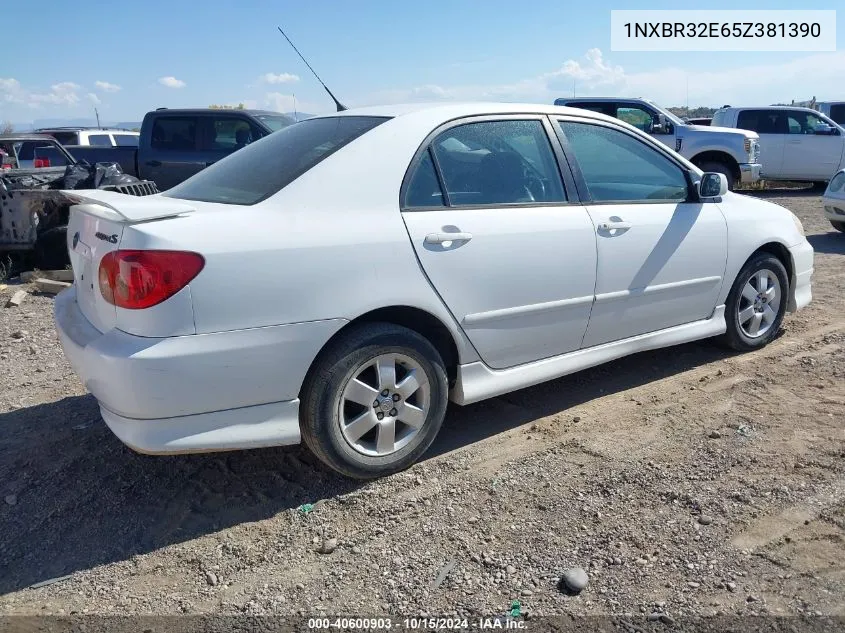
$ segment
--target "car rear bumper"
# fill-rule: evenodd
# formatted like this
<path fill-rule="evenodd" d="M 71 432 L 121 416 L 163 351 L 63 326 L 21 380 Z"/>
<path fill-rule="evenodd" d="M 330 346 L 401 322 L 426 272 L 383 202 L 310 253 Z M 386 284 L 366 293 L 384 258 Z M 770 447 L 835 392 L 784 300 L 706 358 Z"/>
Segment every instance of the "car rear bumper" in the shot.
<path fill-rule="evenodd" d="M 105 421 L 120 439 L 138 451 L 155 453 L 221 450 L 295 443 L 299 441 L 298 396 L 305 373 L 322 346 L 347 322 L 339 319 L 207 334 L 157 338 L 137 337 L 115 329 L 100 333 L 84 316 L 77 303 L 74 287 L 57 295 L 54 309 L 57 331 L 67 359 L 88 390 L 97 398 Z"/>
<path fill-rule="evenodd" d="M 789 249 L 793 263 L 793 276 L 788 309 L 791 313 L 798 310 L 809 304 L 812 299 L 811 278 L 814 271 L 814 249 L 806 239 Z"/>
<path fill-rule="evenodd" d="M 739 164 L 740 172 L 740 181 L 744 184 L 750 184 L 759 181 L 761 177 L 761 164 L 757 163 L 751 163 L 747 164 Z"/>

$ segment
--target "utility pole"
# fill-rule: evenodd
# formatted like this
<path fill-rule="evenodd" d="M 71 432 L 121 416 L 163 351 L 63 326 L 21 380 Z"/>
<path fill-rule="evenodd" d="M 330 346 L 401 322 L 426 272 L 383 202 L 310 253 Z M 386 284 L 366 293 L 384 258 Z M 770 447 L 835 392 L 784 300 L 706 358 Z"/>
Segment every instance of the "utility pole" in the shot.
<path fill-rule="evenodd" d="M 293 98 L 294 114 L 294 117 L 295 121 L 298 121 L 297 109 L 296 104 L 296 98 L 294 93 L 293 95 L 292 94 Z"/>
<path fill-rule="evenodd" d="M 94 107 L 97 124 L 98 129 L 102 129 L 100 123 L 100 121 L 98 111 L 96 107 Z"/>

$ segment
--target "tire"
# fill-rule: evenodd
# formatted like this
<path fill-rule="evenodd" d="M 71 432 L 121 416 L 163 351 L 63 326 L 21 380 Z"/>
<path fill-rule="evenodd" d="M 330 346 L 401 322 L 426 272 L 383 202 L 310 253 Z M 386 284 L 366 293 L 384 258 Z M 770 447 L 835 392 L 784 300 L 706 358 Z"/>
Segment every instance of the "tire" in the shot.
<path fill-rule="evenodd" d="M 39 235 L 35 244 L 35 263 L 36 267 L 42 270 L 59 270 L 64 269 L 70 264 L 70 260 L 67 245 L 67 227 L 63 226 L 50 229 Z"/>
<path fill-rule="evenodd" d="M 335 471 L 352 478 L 370 479 L 398 472 L 413 465 L 430 446 L 442 424 L 447 406 L 448 388 L 446 369 L 438 352 L 426 338 L 409 329 L 389 323 L 367 323 L 350 328 L 322 352 L 307 376 L 301 392 L 300 427 L 304 443 L 318 458 Z M 375 362 L 378 358 L 383 367 L 395 366 L 392 385 L 389 371 L 385 371 L 386 378 L 380 381 Z M 411 392 L 413 383 L 403 383 L 410 369 L 416 372 L 418 388 Z M 391 421 L 396 443 L 389 444 Z M 387 396 L 378 390 L 389 387 Z M 358 389 L 350 389 L 355 379 Z"/>
<path fill-rule="evenodd" d="M 744 266 L 735 280 L 727 299 L 725 317 L 727 329 L 721 340 L 727 346 L 738 351 L 751 351 L 759 349 L 768 344 L 778 333 L 788 305 L 789 289 L 789 281 L 785 267 L 776 256 L 762 252 L 752 256 Z M 766 288 L 775 288 L 774 293 L 764 301 L 759 290 L 762 276 L 766 276 Z M 767 319 L 768 310 L 774 311 L 774 318 Z"/>
<path fill-rule="evenodd" d="M 728 191 L 734 191 L 736 187 L 736 179 L 730 167 L 724 163 L 720 162 L 704 162 L 697 166 L 704 172 L 714 172 L 724 174 L 728 183 Z"/>
<path fill-rule="evenodd" d="M 811 191 L 819 191 L 823 192 L 827 189 L 828 183 L 827 181 L 813 181 Z"/>
<path fill-rule="evenodd" d="M 845 233 L 845 222 L 835 221 L 831 220 L 830 222 L 833 228 L 840 232 L 841 232 Z"/>

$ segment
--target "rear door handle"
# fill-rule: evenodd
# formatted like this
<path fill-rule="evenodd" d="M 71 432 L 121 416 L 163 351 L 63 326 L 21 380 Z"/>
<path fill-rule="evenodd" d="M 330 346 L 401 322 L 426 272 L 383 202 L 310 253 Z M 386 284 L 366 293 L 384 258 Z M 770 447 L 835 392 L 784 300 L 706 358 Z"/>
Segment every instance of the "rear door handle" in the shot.
<path fill-rule="evenodd" d="M 471 233 L 459 232 L 455 232 L 451 233 L 432 233 L 425 236 L 425 243 L 430 244 L 441 244 L 445 242 L 462 241 L 469 241 L 473 237 Z"/>
<path fill-rule="evenodd" d="M 800 144 L 800 139 L 795 139 L 797 140 L 786 140 L 787 144 Z"/>
<path fill-rule="evenodd" d="M 162 166 L 162 162 L 157 160 L 146 161 L 146 165 L 152 167 L 158 167 Z"/>
<path fill-rule="evenodd" d="M 612 221 L 610 222 L 605 222 L 598 225 L 598 229 L 601 231 L 622 230 L 632 229 L 632 224 L 627 222 L 619 221 Z"/>

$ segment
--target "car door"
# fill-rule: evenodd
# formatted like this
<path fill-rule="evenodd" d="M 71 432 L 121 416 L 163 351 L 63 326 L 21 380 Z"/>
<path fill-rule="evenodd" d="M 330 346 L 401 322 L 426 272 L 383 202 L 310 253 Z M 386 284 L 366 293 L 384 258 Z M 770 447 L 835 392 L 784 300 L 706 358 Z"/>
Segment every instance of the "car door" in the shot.
<path fill-rule="evenodd" d="M 759 137 L 761 168 L 761 174 L 763 178 L 783 178 L 785 173 L 784 162 L 784 153 L 785 143 L 788 131 L 784 111 L 778 110 L 755 109 L 757 110 L 739 110 L 736 128 L 757 132 Z"/>
<path fill-rule="evenodd" d="M 560 172 L 561 149 L 551 141 L 552 127 L 544 116 L 470 118 L 449 123 L 431 136 L 409 168 L 402 194 L 403 218 L 423 271 L 487 365 L 499 369 L 578 350 L 587 326 L 595 288 L 596 238 L 588 213 L 574 195 L 574 184 L 568 171 Z"/>
<path fill-rule="evenodd" d="M 199 117 L 195 115 L 174 115 L 156 116 L 153 121 L 149 151 L 140 150 L 143 155 L 143 161 L 140 166 L 142 178 L 153 180 L 161 191 L 167 190 L 205 168 L 207 159 L 200 146 Z"/>
<path fill-rule="evenodd" d="M 839 128 L 812 113 L 798 110 L 785 112 L 788 134 L 785 138 L 784 165 L 784 175 L 788 177 L 824 181 L 832 177 L 839 165 L 843 150 L 843 137 Z"/>
<path fill-rule="evenodd" d="M 717 204 L 692 201 L 692 188 L 683 167 L 667 152 L 624 129 L 612 125 L 560 117 L 557 124 L 583 200 L 590 216 L 597 239 L 596 297 L 583 345 L 590 347 L 708 318 L 712 315 L 722 284 L 727 254 L 727 225 Z"/>

